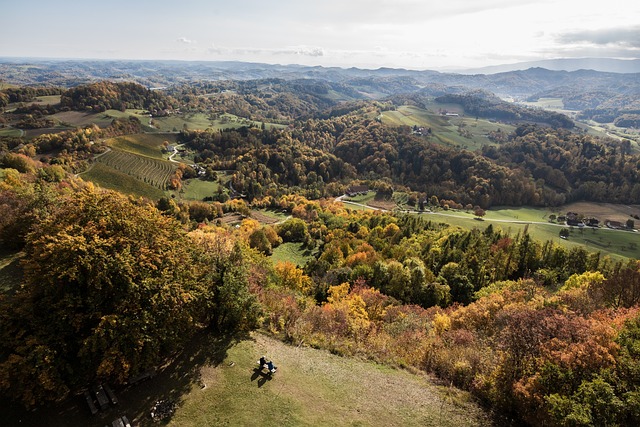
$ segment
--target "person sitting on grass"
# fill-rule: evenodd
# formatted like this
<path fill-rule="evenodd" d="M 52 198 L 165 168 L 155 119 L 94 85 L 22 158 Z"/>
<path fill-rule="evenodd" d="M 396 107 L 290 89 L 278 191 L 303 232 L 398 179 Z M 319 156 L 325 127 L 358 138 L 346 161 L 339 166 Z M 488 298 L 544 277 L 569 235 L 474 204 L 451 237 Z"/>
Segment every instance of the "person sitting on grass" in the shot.
<path fill-rule="evenodd" d="M 266 356 L 262 355 L 258 362 L 260 369 L 264 368 L 267 363 Z"/>
<path fill-rule="evenodd" d="M 268 369 L 270 373 L 275 373 L 277 369 L 277 367 L 275 367 L 272 361 L 268 361 L 270 362 L 267 362 L 267 369 Z"/>

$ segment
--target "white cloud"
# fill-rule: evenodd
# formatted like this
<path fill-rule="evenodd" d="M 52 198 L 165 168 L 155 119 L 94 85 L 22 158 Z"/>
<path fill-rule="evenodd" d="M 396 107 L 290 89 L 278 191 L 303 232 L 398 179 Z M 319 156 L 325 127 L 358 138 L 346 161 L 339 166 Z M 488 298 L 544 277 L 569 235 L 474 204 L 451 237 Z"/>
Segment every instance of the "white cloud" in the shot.
<path fill-rule="evenodd" d="M 196 43 L 196 42 L 185 37 L 179 37 L 176 41 L 179 43 L 186 44 L 188 44 L 187 45 Z"/>
<path fill-rule="evenodd" d="M 640 26 L 631 26 L 633 27 L 613 28 L 608 28 L 592 30 L 584 30 L 565 32 L 557 36 L 557 42 L 564 44 L 587 44 L 603 46 L 606 45 L 637 48 L 640 48 Z"/>

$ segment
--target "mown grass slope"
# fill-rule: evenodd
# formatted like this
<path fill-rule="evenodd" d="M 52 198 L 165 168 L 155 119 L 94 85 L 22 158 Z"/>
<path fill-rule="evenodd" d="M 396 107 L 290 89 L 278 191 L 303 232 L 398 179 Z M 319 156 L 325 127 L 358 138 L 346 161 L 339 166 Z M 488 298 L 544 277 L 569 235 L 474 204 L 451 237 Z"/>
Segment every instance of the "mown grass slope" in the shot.
<path fill-rule="evenodd" d="M 492 422 L 485 411 L 472 400 L 469 394 L 454 388 L 436 385 L 426 374 L 393 369 L 370 362 L 336 356 L 326 351 L 286 344 L 258 333 L 242 338 L 218 339 L 201 332 L 172 363 L 151 379 L 125 389 L 115 388 L 119 404 L 91 416 L 82 395 L 75 396 L 55 407 L 45 407 L 33 412 L 11 405 L 5 407 L 3 419 L 7 425 L 63 427 L 68 426 L 102 427 L 125 414 L 134 425 L 141 427 L 161 425 L 177 427 L 242 426 L 403 426 L 491 426 Z M 151 408 L 160 398 L 176 402 L 177 408 L 172 418 L 156 424 L 150 417 Z M 255 371 L 256 361 L 263 354 L 274 361 L 279 370 L 271 380 Z"/>
<path fill-rule="evenodd" d="M 337 356 L 324 351 L 288 345 L 260 334 L 254 334 L 253 339 L 242 341 L 228 350 L 226 359 L 217 366 L 203 366 L 200 372 L 205 388 L 196 385 L 187 393 L 169 426 L 257 425 L 264 426 L 472 426 L 491 424 L 480 408 L 470 400 L 466 393 L 445 387 L 436 386 L 426 376 L 393 369 L 375 364 Z M 255 371 L 256 360 L 263 354 L 275 361 L 279 371 L 270 379 Z"/>

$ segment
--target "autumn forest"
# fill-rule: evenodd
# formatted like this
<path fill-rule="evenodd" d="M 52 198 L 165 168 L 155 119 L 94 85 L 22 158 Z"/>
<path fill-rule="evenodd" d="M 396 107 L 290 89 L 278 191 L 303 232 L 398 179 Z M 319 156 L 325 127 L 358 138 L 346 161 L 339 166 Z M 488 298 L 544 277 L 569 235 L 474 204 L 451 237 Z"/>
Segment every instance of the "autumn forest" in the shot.
<path fill-rule="evenodd" d="M 584 125 L 589 109 L 570 115 L 507 101 L 482 88 L 384 75 L 301 78 L 301 76 L 202 80 L 152 89 L 135 81 L 53 82 L 36 85 L 25 76 L 16 84 L 0 85 L 0 243 L 4 261 L 0 283 L 0 395 L 12 404 L 29 409 L 63 403 L 97 380 L 122 387 L 133 376 L 168 363 L 197 335 L 236 336 L 256 330 L 292 345 L 322 349 L 338 355 L 431 374 L 440 382 L 467 391 L 499 425 L 571 426 L 640 425 L 640 263 L 631 257 L 611 257 L 589 247 L 566 245 L 559 240 L 538 240 L 526 231 L 483 220 L 484 212 L 501 207 L 555 208 L 574 202 L 640 205 L 640 150 L 632 132 L 624 137 L 600 134 Z M 461 227 L 427 213 L 454 211 L 475 212 L 477 226 Z M 358 209 L 341 199 L 357 186 L 372 197 Z M 424 122 L 392 122 L 409 111 L 424 113 Z M 124 185 L 132 180 L 156 192 L 144 196 Z M 195 183 L 207 187 L 206 197 L 187 197 Z M 108 165 L 111 175 L 104 182 L 90 177 Z M 120 152 L 119 168 L 104 160 Z M 295 251 L 297 257 L 280 258 L 283 248 Z M 142 143 L 155 134 L 165 143 Z M 574 98 L 592 93 L 572 88 Z M 204 117 L 205 125 L 195 125 L 195 117 Z M 636 112 L 624 110 L 628 121 Z M 144 163 L 137 156 L 155 158 Z"/>

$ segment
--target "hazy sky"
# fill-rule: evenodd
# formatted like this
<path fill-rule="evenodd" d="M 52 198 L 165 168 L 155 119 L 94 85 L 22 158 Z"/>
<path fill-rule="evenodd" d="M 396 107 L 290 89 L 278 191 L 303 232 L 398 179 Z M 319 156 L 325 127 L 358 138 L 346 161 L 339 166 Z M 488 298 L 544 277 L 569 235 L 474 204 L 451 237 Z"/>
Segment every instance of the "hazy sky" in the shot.
<path fill-rule="evenodd" d="M 211 60 L 234 60 L 289 64 L 353 66 L 375 68 L 383 66 L 422 69 L 481 66 L 558 57 L 597 57 L 640 58 L 640 1 L 634 0 L 273 0 L 126 0 L 2 0 L 3 19 L 0 24 L 0 56 L 84 58 Z"/>

